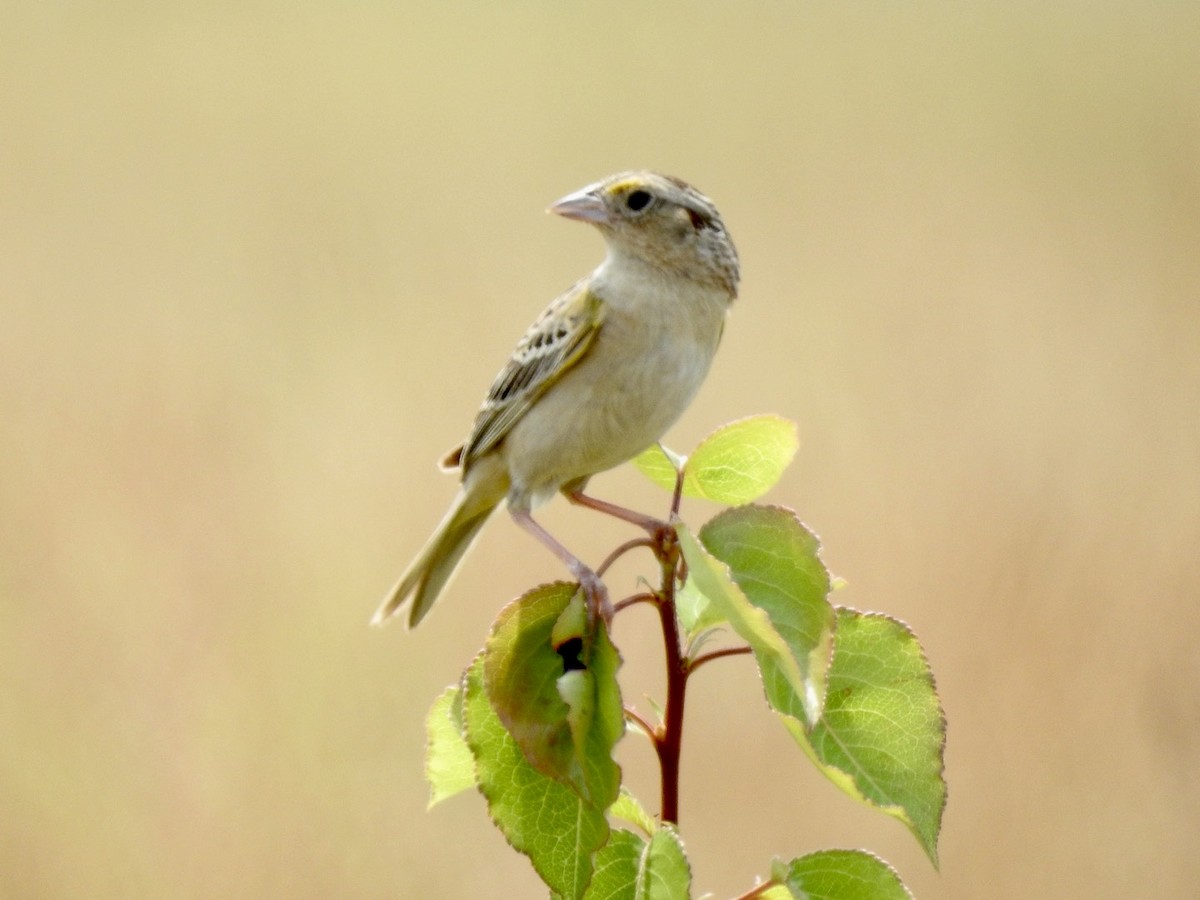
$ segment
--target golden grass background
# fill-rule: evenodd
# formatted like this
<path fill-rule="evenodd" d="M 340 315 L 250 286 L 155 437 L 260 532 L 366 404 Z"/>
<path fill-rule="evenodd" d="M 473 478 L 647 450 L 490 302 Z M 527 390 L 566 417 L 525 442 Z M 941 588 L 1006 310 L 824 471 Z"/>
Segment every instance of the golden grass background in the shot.
<path fill-rule="evenodd" d="M 767 711 L 746 660 L 710 667 L 694 681 L 685 745 L 682 822 L 699 892 L 733 896 L 779 856 L 838 846 L 866 846 L 891 860 L 920 898 L 1192 897 L 1200 878 L 1200 194 L 1200 7 L 1163 0 L 1138 4 L 579 4 L 20 4 L 7 8 L 0 52 L 0 889 L 3 897 L 542 897 L 528 863 L 506 847 L 475 796 L 426 812 L 421 767 L 425 708 L 468 661 L 500 603 L 528 585 L 562 575 L 552 557 L 499 517 L 444 601 L 420 632 L 366 629 L 373 606 L 440 516 L 454 489 L 432 462 L 462 437 L 494 371 L 540 307 L 600 259 L 597 235 L 541 213 L 558 196 L 617 169 L 647 166 L 688 177 L 717 200 L 743 254 L 745 286 L 709 384 L 668 441 L 681 450 L 727 419 L 772 410 L 799 421 L 804 446 L 772 500 L 792 506 L 824 537 L 828 564 L 850 582 L 839 602 L 900 615 L 922 636 L 949 715 L 948 799 L 938 875 L 899 825 L 846 799 L 816 775 Z M 630 699 L 660 690 L 653 618 L 638 610 L 617 623 Z M 555 502 L 543 519 L 592 561 L 628 532 Z M 598 478 L 596 492 L 650 510 L 666 501 L 632 471 Z M 633 736 L 620 749 L 633 786 L 655 805 L 649 748 Z"/>

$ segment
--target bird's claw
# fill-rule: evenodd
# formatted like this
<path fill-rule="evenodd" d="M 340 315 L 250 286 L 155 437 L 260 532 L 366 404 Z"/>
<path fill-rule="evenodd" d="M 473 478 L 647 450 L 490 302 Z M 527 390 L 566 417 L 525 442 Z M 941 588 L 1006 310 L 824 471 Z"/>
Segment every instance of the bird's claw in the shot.
<path fill-rule="evenodd" d="M 598 619 L 602 619 L 606 626 L 610 625 L 613 617 L 613 608 L 608 596 L 607 588 L 597 574 L 588 568 L 577 573 L 580 586 L 584 594 L 587 606 L 589 624 L 594 624 Z"/>

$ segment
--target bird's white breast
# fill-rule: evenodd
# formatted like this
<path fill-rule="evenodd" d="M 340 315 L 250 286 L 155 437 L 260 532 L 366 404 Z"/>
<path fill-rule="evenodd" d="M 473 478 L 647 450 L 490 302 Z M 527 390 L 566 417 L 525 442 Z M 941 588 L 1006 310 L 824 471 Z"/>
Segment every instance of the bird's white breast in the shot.
<path fill-rule="evenodd" d="M 707 373 L 716 350 L 729 301 L 728 295 L 648 269 L 630 271 L 628 265 L 614 266 L 608 261 L 593 275 L 593 288 L 606 302 L 605 316 L 599 332 L 586 354 L 536 402 L 506 438 L 504 450 L 515 493 L 536 503 L 550 497 L 565 483 L 620 465 L 657 441 L 689 405 Z"/>

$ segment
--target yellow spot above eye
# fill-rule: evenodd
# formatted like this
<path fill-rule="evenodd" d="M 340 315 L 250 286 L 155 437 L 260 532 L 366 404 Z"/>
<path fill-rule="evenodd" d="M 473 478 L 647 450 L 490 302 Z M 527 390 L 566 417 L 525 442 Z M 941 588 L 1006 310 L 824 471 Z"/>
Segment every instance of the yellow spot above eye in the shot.
<path fill-rule="evenodd" d="M 607 189 L 611 194 L 617 194 L 637 189 L 643 187 L 644 183 L 641 179 L 633 178 L 629 178 L 611 184 Z"/>

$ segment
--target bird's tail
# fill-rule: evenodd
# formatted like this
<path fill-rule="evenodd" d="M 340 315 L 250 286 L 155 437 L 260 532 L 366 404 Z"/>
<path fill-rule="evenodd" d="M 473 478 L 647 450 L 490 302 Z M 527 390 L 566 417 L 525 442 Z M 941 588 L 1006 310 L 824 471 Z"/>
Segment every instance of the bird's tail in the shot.
<path fill-rule="evenodd" d="M 382 625 L 399 610 L 411 594 L 413 598 L 408 627 L 415 627 L 428 612 L 453 574 L 462 558 L 499 502 L 499 499 L 482 502 L 465 490 L 460 492 L 454 504 L 429 540 L 398 581 L 388 597 L 376 612 L 372 620 L 373 625 Z"/>

